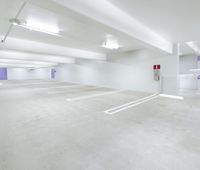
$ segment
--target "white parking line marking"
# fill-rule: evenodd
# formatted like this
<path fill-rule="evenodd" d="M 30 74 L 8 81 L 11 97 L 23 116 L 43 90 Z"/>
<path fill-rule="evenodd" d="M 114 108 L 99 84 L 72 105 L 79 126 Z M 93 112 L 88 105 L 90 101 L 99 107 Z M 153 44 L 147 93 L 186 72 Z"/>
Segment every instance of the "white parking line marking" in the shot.
<path fill-rule="evenodd" d="M 69 89 L 76 87 L 87 87 L 84 85 L 74 85 L 70 86 L 66 87 L 67 88 L 62 91 L 57 91 L 49 92 L 46 94 L 59 94 L 69 92 L 68 88 Z M 94 88 L 89 88 L 89 90 L 101 88 L 99 87 L 92 87 Z M 78 90 L 80 90 L 79 88 Z"/>
<path fill-rule="evenodd" d="M 104 113 L 109 114 L 111 115 L 122 111 L 130 108 L 141 104 L 144 103 L 145 103 L 158 97 L 160 95 L 156 94 L 153 94 L 153 95 L 142 98 L 128 103 L 112 108 L 105 111 L 104 112 Z"/>
<path fill-rule="evenodd" d="M 162 97 L 174 99 L 184 100 L 184 97 L 180 96 L 169 95 L 165 94 L 161 94 L 158 96 Z"/>
<path fill-rule="evenodd" d="M 81 85 L 64 85 L 60 86 L 48 87 L 37 87 L 33 89 L 40 90 L 42 90 L 45 89 L 43 90 L 48 89 L 46 90 L 50 89 L 54 89 L 65 88 L 69 88 L 79 86 Z"/>
<path fill-rule="evenodd" d="M 112 94 L 119 93 L 124 91 L 126 90 L 116 90 L 114 91 L 108 92 L 95 94 L 91 95 L 87 95 L 79 97 L 71 98 L 66 99 L 66 101 L 71 102 L 71 101 L 75 101 L 87 99 L 95 97 L 107 95 Z"/>
<path fill-rule="evenodd" d="M 32 85 L 49 85 L 56 84 L 60 84 L 60 82 L 55 82 L 57 83 L 54 82 L 50 82 L 52 83 L 29 83 L 23 84 L 9 85 L 9 83 L 7 87 L 22 87 Z"/>

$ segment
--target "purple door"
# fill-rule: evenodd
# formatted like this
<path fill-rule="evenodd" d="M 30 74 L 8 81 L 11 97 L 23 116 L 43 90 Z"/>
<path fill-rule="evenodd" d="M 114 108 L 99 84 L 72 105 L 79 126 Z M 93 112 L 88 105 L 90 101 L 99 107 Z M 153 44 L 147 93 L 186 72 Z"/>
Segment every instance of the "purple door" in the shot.
<path fill-rule="evenodd" d="M 51 78 L 54 79 L 55 79 L 56 70 L 55 69 L 51 69 Z"/>
<path fill-rule="evenodd" d="M 7 80 L 7 68 L 0 68 L 0 80 Z"/>

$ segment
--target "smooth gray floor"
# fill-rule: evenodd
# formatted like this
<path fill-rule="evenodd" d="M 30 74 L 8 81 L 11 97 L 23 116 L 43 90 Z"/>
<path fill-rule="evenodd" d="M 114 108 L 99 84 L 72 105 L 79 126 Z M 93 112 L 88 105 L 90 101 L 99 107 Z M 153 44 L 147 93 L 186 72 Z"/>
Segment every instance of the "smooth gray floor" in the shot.
<path fill-rule="evenodd" d="M 116 91 L 116 89 L 112 89 L 100 87 L 78 85 L 76 84 L 34 80 L 36 81 L 18 81 L 1 82 L 0 89 L 0 170 L 200 170 L 200 94 L 186 95 L 185 100 L 176 100 L 164 98 L 157 98 L 146 103 L 142 104 L 112 115 L 105 114 L 104 111 L 113 107 L 151 95 L 147 93 L 128 91 L 123 91 L 76 101 L 69 102 L 66 99 L 106 93 Z"/>

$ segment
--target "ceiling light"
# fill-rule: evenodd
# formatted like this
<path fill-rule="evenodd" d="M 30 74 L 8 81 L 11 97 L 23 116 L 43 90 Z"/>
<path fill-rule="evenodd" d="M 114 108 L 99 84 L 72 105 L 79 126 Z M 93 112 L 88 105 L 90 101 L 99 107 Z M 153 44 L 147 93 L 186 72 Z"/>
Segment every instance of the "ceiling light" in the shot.
<path fill-rule="evenodd" d="M 38 21 L 33 19 L 28 19 L 26 23 L 26 26 L 30 29 L 32 30 L 41 32 L 54 35 L 59 35 L 60 31 L 58 27 L 56 26 L 44 23 Z"/>
<path fill-rule="evenodd" d="M 107 40 L 103 43 L 102 47 L 113 50 L 119 49 L 119 45 L 117 40 L 112 41 L 114 40 Z"/>
<path fill-rule="evenodd" d="M 105 42 L 103 42 L 102 47 L 113 50 L 119 49 L 120 46 L 119 45 L 118 41 L 115 36 L 111 35 L 112 34 L 107 34 L 105 37 L 106 41 L 105 39 Z"/>
<path fill-rule="evenodd" d="M 200 69 L 190 69 L 191 72 L 200 72 Z"/>
<path fill-rule="evenodd" d="M 18 26 L 31 30 L 40 32 L 48 34 L 57 36 L 61 36 L 60 33 L 60 31 L 58 27 L 54 25 L 52 25 L 38 21 L 33 19 L 29 19 L 26 21 L 22 21 L 18 19 L 14 18 L 13 18 L 9 20 L 13 25 Z"/>
<path fill-rule="evenodd" d="M 183 77 L 194 77 L 194 74 L 181 74 L 178 76 Z"/>
<path fill-rule="evenodd" d="M 13 24 L 14 25 L 20 25 L 21 23 L 22 22 L 18 19 L 16 18 L 13 18 L 9 19 L 9 22 Z"/>

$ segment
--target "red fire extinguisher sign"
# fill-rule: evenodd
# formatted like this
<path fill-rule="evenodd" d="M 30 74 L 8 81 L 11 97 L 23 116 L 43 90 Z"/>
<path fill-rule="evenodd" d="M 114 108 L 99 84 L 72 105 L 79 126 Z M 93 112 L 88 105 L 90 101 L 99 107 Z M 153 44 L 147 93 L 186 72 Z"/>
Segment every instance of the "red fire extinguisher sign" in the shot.
<path fill-rule="evenodd" d="M 153 65 L 154 75 L 154 79 L 155 81 L 159 81 L 160 79 L 160 70 L 161 66 L 159 65 Z"/>
<path fill-rule="evenodd" d="M 155 70 L 160 70 L 161 66 L 160 68 L 160 65 L 154 65 L 153 68 Z"/>

